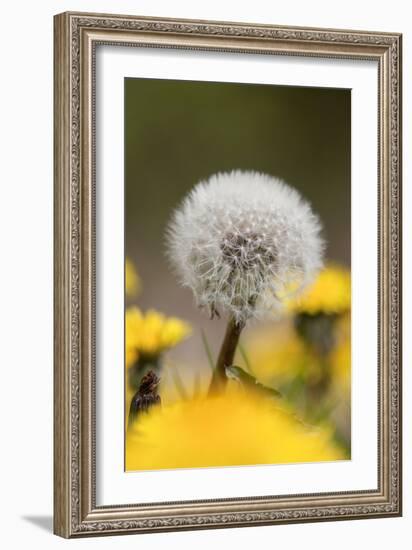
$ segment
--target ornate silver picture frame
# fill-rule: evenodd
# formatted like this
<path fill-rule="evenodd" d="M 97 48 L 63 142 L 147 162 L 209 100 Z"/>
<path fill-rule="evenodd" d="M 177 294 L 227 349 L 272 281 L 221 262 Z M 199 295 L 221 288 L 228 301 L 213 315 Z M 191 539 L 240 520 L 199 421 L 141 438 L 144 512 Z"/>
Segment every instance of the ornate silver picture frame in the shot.
<path fill-rule="evenodd" d="M 54 201 L 55 259 L 54 294 L 55 298 L 54 347 L 54 533 L 66 538 L 99 535 L 169 531 L 397 516 L 401 515 L 401 65 L 401 35 L 392 33 L 284 27 L 238 23 L 165 19 L 130 16 L 76 13 L 64 13 L 55 16 L 54 27 L 55 80 Z M 203 499 L 194 494 L 190 500 L 169 500 L 140 503 L 138 494 L 135 504 L 97 504 L 98 481 L 96 474 L 96 264 L 96 195 L 99 191 L 96 175 L 96 48 L 103 45 L 137 48 L 143 47 L 204 52 L 236 53 L 240 55 L 295 56 L 314 59 L 369 60 L 377 63 L 378 133 L 376 137 L 378 196 L 377 227 L 378 326 L 376 371 L 378 380 L 377 488 L 286 495 L 282 494 Z"/>

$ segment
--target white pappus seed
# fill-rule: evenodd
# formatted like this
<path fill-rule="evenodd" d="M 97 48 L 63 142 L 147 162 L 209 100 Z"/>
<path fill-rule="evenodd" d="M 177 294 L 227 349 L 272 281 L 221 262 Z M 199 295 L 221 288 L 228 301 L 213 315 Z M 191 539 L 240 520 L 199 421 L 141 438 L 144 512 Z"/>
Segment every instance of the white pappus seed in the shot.
<path fill-rule="evenodd" d="M 220 309 L 232 315 L 239 322 L 244 322 L 250 318 L 258 319 L 277 314 L 281 305 L 283 296 L 292 289 L 296 291 L 311 281 L 321 267 L 324 246 L 319 218 L 312 210 L 310 205 L 296 190 L 277 178 L 254 172 L 233 171 L 229 173 L 219 173 L 197 184 L 174 212 L 167 229 L 167 242 L 168 256 L 182 284 L 191 289 L 199 306 L 208 306 L 212 313 Z"/>

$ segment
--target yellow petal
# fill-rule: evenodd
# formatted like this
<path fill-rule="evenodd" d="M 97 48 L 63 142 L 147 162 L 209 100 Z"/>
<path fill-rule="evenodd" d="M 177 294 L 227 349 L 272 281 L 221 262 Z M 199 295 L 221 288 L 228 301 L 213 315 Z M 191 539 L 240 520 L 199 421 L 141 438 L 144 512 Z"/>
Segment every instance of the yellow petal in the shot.
<path fill-rule="evenodd" d="M 321 312 L 329 314 L 339 313 L 343 313 L 349 310 L 351 306 L 351 281 L 350 272 L 344 268 L 334 264 L 329 264 L 326 268 L 321 271 L 313 283 L 303 291 L 303 293 L 292 299 L 286 300 L 286 304 L 289 310 L 297 313 L 304 312 L 302 313 L 315 314 Z"/>
<path fill-rule="evenodd" d="M 140 290 L 141 286 L 140 278 L 132 261 L 128 258 L 126 258 L 125 263 L 125 291 L 127 296 L 133 297 L 137 296 Z"/>
<path fill-rule="evenodd" d="M 198 398 L 152 409 L 149 413 L 141 417 L 127 433 L 126 446 L 126 470 L 135 470 L 264 464 L 288 463 L 337 460 L 347 458 L 342 450 L 332 442 L 330 432 L 324 428 L 311 428 L 301 423 L 287 412 L 279 408 L 274 401 L 266 399 L 255 393 L 242 391 L 232 386 L 229 390 L 219 396 Z"/>

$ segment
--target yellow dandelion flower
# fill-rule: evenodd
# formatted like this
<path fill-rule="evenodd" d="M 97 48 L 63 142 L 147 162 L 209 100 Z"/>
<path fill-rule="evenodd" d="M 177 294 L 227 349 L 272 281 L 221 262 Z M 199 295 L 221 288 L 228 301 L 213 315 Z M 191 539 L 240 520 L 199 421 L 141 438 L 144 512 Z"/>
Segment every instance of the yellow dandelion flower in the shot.
<path fill-rule="evenodd" d="M 141 283 L 140 278 L 134 265 L 132 261 L 128 258 L 126 258 L 125 263 L 125 291 L 127 296 L 132 297 L 137 296 L 139 292 L 141 287 Z"/>
<path fill-rule="evenodd" d="M 288 321 L 278 325 L 270 324 L 251 332 L 245 340 L 245 348 L 253 375 L 263 384 L 285 392 L 290 383 L 300 378 L 306 383 L 316 383 L 323 375 L 323 368 L 318 354 L 306 344 L 304 340 L 298 335 L 292 323 Z"/>
<path fill-rule="evenodd" d="M 130 365 L 137 360 L 140 355 L 152 357 L 156 357 L 165 351 L 175 346 L 190 334 L 191 330 L 189 324 L 175 317 L 168 317 L 154 310 L 149 310 L 144 314 L 135 305 L 126 309 L 126 365 Z"/>
<path fill-rule="evenodd" d="M 344 452 L 332 441 L 330 432 L 325 428 L 311 428 L 298 421 L 295 417 L 280 408 L 275 401 L 263 397 L 255 392 L 231 386 L 222 394 L 184 401 L 165 406 L 154 408 L 143 416 L 128 430 L 126 438 L 126 470 L 138 470 L 224 466 L 329 461 L 348 458 Z"/>
<path fill-rule="evenodd" d="M 131 339 L 126 336 L 125 357 L 125 363 L 126 367 L 128 367 L 134 364 L 138 359 L 139 354 L 137 350 L 134 346 L 133 348 L 133 342 L 132 344 Z"/>
<path fill-rule="evenodd" d="M 319 274 L 313 283 L 301 294 L 294 298 L 287 301 L 287 306 L 290 311 L 298 313 L 318 314 L 316 313 L 337 314 L 344 313 L 350 309 L 351 305 L 351 283 L 350 272 L 346 269 L 337 265 L 331 264 L 324 268 Z"/>
<path fill-rule="evenodd" d="M 280 325 L 269 324 L 262 326 L 250 332 L 245 339 L 244 346 L 251 364 L 250 367 L 255 377 L 264 384 L 269 385 L 282 385 L 297 376 L 303 369 L 308 361 L 308 351 L 304 342 L 300 339 L 291 323 L 284 323 Z"/>

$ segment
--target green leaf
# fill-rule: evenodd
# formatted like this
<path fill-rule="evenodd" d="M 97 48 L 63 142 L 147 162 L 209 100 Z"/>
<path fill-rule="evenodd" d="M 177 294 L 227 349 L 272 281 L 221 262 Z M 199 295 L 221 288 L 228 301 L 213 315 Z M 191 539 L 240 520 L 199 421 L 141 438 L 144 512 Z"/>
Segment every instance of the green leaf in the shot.
<path fill-rule="evenodd" d="M 195 372 L 193 383 L 193 396 L 194 398 L 198 398 L 201 394 L 202 389 L 201 382 L 202 382 L 201 379 L 200 373 L 197 371 Z"/>
<path fill-rule="evenodd" d="M 211 350 L 210 346 L 207 339 L 206 335 L 203 329 L 201 329 L 201 334 L 202 340 L 208 360 L 208 363 L 212 371 L 212 373 L 215 369 L 215 364 Z"/>
<path fill-rule="evenodd" d="M 247 353 L 245 349 L 242 344 L 239 344 L 238 347 L 239 351 L 247 369 L 248 373 L 249 373 L 253 375 L 253 370 Z"/>
<path fill-rule="evenodd" d="M 281 393 L 277 390 L 273 388 L 268 387 L 262 384 L 253 376 L 238 366 L 233 365 L 225 368 L 226 376 L 230 379 L 235 380 L 246 388 L 252 388 L 255 390 L 261 391 L 264 394 L 269 397 L 277 399 L 281 397 Z"/>
<path fill-rule="evenodd" d="M 174 382 L 178 392 L 179 393 L 182 400 L 187 400 L 189 397 L 182 380 L 180 375 L 177 369 L 172 367 L 171 371 Z"/>

